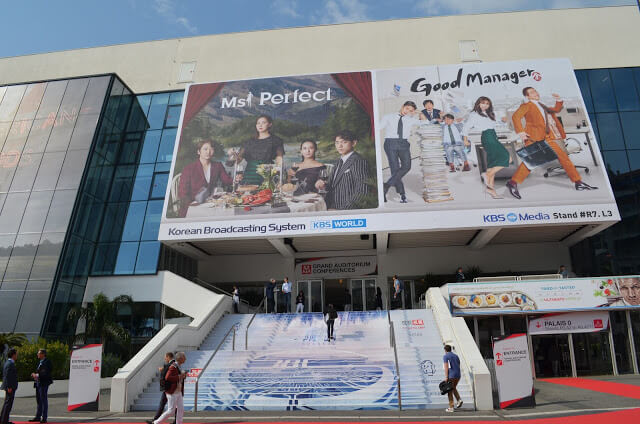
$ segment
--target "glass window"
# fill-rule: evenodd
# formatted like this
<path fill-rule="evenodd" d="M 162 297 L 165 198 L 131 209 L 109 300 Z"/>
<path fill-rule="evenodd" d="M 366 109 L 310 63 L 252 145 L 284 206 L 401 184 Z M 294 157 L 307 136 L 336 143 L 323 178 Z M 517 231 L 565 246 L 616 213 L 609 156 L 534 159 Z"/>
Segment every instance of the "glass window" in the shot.
<path fill-rule="evenodd" d="M 20 227 L 20 233 L 35 232 L 41 232 L 43 228 L 54 192 L 52 191 L 40 191 L 38 192 L 32 192 L 29 198 L 24 214 Z"/>
<path fill-rule="evenodd" d="M 151 197 L 153 199 L 164 199 L 166 193 L 169 174 L 167 173 L 155 173 L 152 186 Z"/>
<path fill-rule="evenodd" d="M 52 285 L 52 281 L 50 280 L 41 280 L 43 281 L 30 279 L 27 286 L 27 290 L 50 290 Z"/>
<path fill-rule="evenodd" d="M 160 248 L 160 242 L 154 241 L 150 242 L 141 242 L 140 245 L 135 270 L 135 274 L 152 274 L 157 272 L 158 259 Z"/>
<path fill-rule="evenodd" d="M 157 240 L 158 236 L 160 221 L 160 217 L 162 212 L 163 206 L 163 200 L 154 200 L 148 202 L 146 214 L 145 221 L 142 234 L 142 240 Z"/>
<path fill-rule="evenodd" d="M 127 134 L 125 142 L 122 145 L 118 162 L 120 164 L 134 164 L 138 163 L 138 154 L 141 148 L 141 139 L 138 137 L 141 137 L 143 133 L 135 133 L 131 134 Z"/>
<path fill-rule="evenodd" d="M 174 92 L 170 94 L 170 96 L 168 104 L 171 105 L 182 105 L 183 101 L 184 93 L 184 91 L 180 91 L 178 92 Z"/>
<path fill-rule="evenodd" d="M 1 282 L 8 262 L 10 257 L 16 235 L 14 234 L 10 234 L 6 235 L 0 235 L 0 282 Z"/>
<path fill-rule="evenodd" d="M 8 194 L 0 216 L 0 233 L 17 233 L 20 223 L 22 219 L 29 195 L 29 193 L 12 193 Z"/>
<path fill-rule="evenodd" d="M 46 148 L 46 152 L 59 151 L 67 150 L 76 121 L 77 115 L 69 113 L 65 110 L 61 109 L 57 117 L 49 138 Z"/>
<path fill-rule="evenodd" d="M 626 315 L 626 311 L 610 311 L 611 329 L 613 333 L 615 356 L 616 354 L 616 362 L 619 374 L 624 374 L 633 373 L 633 367 L 631 359 L 631 350 Z"/>
<path fill-rule="evenodd" d="M 608 69 L 603 69 L 589 70 L 589 78 L 591 91 L 595 112 L 615 112 L 617 108 L 611 80 Z"/>
<path fill-rule="evenodd" d="M 74 116 L 74 121 L 79 113 L 84 96 L 89 83 L 89 78 L 81 78 L 69 80 L 58 114 L 58 119 L 61 115 L 65 118 L 65 115 Z"/>
<path fill-rule="evenodd" d="M 71 290 L 71 285 L 60 281 L 55 288 L 55 296 L 53 304 L 51 307 L 51 318 L 47 330 L 48 332 L 58 333 L 64 330 L 67 325 L 67 321 L 66 317 L 69 309 L 68 302 Z"/>
<path fill-rule="evenodd" d="M 155 163 L 162 133 L 162 130 L 151 130 L 146 132 L 143 145 L 140 163 Z"/>
<path fill-rule="evenodd" d="M 638 362 L 638 366 L 640 367 L 640 311 L 629 311 L 631 320 L 632 333 L 633 335 L 636 354 L 636 358 Z"/>
<path fill-rule="evenodd" d="M 589 84 L 588 75 L 588 71 L 582 70 L 576 70 L 575 73 L 578 84 L 588 112 L 593 112 L 593 104 L 591 96 L 591 92 Z"/>
<path fill-rule="evenodd" d="M 600 142 L 599 129 L 598 130 L 597 120 L 595 116 L 595 114 L 589 113 L 589 118 L 592 128 L 594 134 L 596 139 L 597 143 L 599 149 L 602 150 L 602 146 Z"/>
<path fill-rule="evenodd" d="M 17 164 L 19 161 L 19 155 L 14 155 L 9 158 L 6 156 L 2 157 L 3 161 L 10 160 L 10 162 L 3 163 L 3 166 L 0 166 L 0 192 L 7 192 L 12 184 L 13 177 L 17 169 Z"/>
<path fill-rule="evenodd" d="M 1 152 L 5 142 L 5 141 L 9 133 L 11 126 L 12 122 L 0 122 L 0 150 Z"/>
<path fill-rule="evenodd" d="M 156 163 L 155 168 L 155 172 L 166 172 L 166 173 L 170 172 L 171 167 L 171 163 L 169 162 L 159 162 L 161 163 Z"/>
<path fill-rule="evenodd" d="M 58 180 L 57 189 L 75 189 L 79 186 L 85 166 L 89 151 L 86 149 L 84 150 L 72 150 L 68 151 L 64 162 L 60 176 Z"/>
<path fill-rule="evenodd" d="M 0 122 L 6 122 L 13 121 L 24 93 L 25 93 L 27 86 L 25 85 L 16 85 L 7 87 L 5 94 L 0 105 Z"/>
<path fill-rule="evenodd" d="M 24 191 L 31 190 L 33 186 L 38 168 L 43 155 L 40 152 L 35 154 L 22 154 L 10 187 L 10 191 Z"/>
<path fill-rule="evenodd" d="M 117 259 L 119 243 L 102 243 L 97 246 L 93 264 L 92 267 L 92 275 L 108 275 L 113 273 Z"/>
<path fill-rule="evenodd" d="M 51 153 L 45 153 L 42 159 L 33 188 L 33 190 L 42 190 L 55 189 L 65 156 L 65 152 L 53 152 Z"/>
<path fill-rule="evenodd" d="M 160 146 L 158 151 L 157 162 L 171 162 L 176 141 L 177 129 L 168 129 L 163 131 Z"/>
<path fill-rule="evenodd" d="M 65 232 L 67 227 L 73 207 L 76 195 L 76 190 L 57 190 L 54 195 L 45 225 L 44 232 Z"/>
<path fill-rule="evenodd" d="M 611 69 L 610 72 L 612 78 L 613 86 L 615 90 L 615 96 L 617 101 L 618 109 L 622 111 L 627 111 L 640 110 L 640 101 L 634 80 L 633 71 L 631 68 L 620 68 L 616 69 Z"/>
<path fill-rule="evenodd" d="M 95 77 L 90 79 L 82 104 L 80 112 L 81 115 L 90 114 L 98 114 L 101 112 L 111 78 L 110 76 L 104 76 L 102 77 Z"/>
<path fill-rule="evenodd" d="M 40 238 L 40 234 L 26 234 L 17 236 L 5 273 L 4 280 L 26 280 L 29 276 Z"/>
<path fill-rule="evenodd" d="M 149 196 L 150 189 L 153 177 L 154 165 L 152 164 L 147 164 L 145 165 L 140 165 L 137 171 L 132 194 L 131 199 L 132 201 L 143 200 L 147 200 Z"/>
<path fill-rule="evenodd" d="M 46 310 L 44 306 L 48 303 L 49 291 L 30 291 L 28 290 L 24 292 L 24 296 L 16 324 L 15 332 L 26 333 L 39 333 L 40 331 Z"/>
<path fill-rule="evenodd" d="M 503 315 L 503 320 L 505 335 L 517 334 L 520 333 L 527 333 L 526 321 L 524 316 L 516 315 Z"/>
<path fill-rule="evenodd" d="M 117 167 L 111 189 L 109 201 L 112 202 L 124 202 L 129 201 L 132 191 L 134 180 L 135 166 L 123 166 Z"/>
<path fill-rule="evenodd" d="M 122 241 L 139 241 L 143 226 L 147 204 L 146 200 L 141 202 L 133 202 L 129 203 L 126 219 L 122 235 Z"/>
<path fill-rule="evenodd" d="M 28 85 L 23 97 L 19 108 L 14 119 L 17 120 L 32 120 L 34 119 L 46 88 L 46 83 L 36 83 Z"/>
<path fill-rule="evenodd" d="M 99 116 L 98 114 L 90 114 L 88 115 L 82 115 L 78 117 L 71 139 L 69 146 L 69 149 L 78 149 L 89 148 L 92 142 Z"/>
<path fill-rule="evenodd" d="M 179 122 L 181 111 L 182 106 L 169 106 L 167 110 L 167 114 L 165 124 L 165 128 L 168 128 L 177 127 Z"/>
<path fill-rule="evenodd" d="M 620 112 L 620 119 L 622 123 L 622 128 L 624 135 L 626 147 L 629 149 L 640 149 L 640 112 Z"/>
<path fill-rule="evenodd" d="M 125 221 L 128 207 L 128 203 L 124 202 L 112 203 L 107 204 L 101 230 L 100 239 L 101 242 L 113 242 L 120 241 L 122 232 L 123 224 Z"/>
<path fill-rule="evenodd" d="M 12 124 L 4 145 L 2 149 L 3 154 L 20 154 L 25 146 L 27 138 L 33 122 L 32 120 L 27 120 L 25 121 L 14 121 Z"/>
<path fill-rule="evenodd" d="M 48 83 L 42 100 L 35 119 L 48 120 L 53 121 L 57 113 L 65 91 L 68 83 L 67 79 L 60 81 L 53 81 Z"/>
<path fill-rule="evenodd" d="M 603 154 L 606 166 L 608 171 L 617 174 L 624 174 L 630 171 L 629 165 L 627 160 L 627 156 L 625 151 L 604 151 Z"/>
<path fill-rule="evenodd" d="M 138 242 L 124 242 L 120 244 L 116 264 L 114 271 L 114 274 L 133 274 L 135 266 L 138 247 Z"/>
<path fill-rule="evenodd" d="M 149 129 L 159 129 L 163 128 L 164 123 L 166 114 L 167 104 L 169 99 L 170 93 L 161 93 L 153 95 L 148 115 Z"/>
<path fill-rule="evenodd" d="M 577 376 L 597 375 L 604 375 L 612 373 L 611 349 L 610 351 L 608 331 L 602 331 L 594 333 L 572 333 Z"/>
<path fill-rule="evenodd" d="M 637 171 L 640 167 L 640 150 L 628 150 L 627 152 L 631 166 L 631 171 Z"/>
<path fill-rule="evenodd" d="M 25 147 L 25 150 L 35 153 L 44 152 L 48 140 L 53 127 L 53 120 L 45 119 L 36 119 L 33 124 L 29 133 Z"/>
<path fill-rule="evenodd" d="M 598 126 L 600 143 L 603 150 L 612 150 L 623 149 L 625 148 L 623 136 L 618 113 L 600 113 L 596 115 Z"/>
<path fill-rule="evenodd" d="M 150 104 L 151 103 L 152 95 L 150 94 L 146 94 L 148 95 L 141 95 L 137 96 L 137 99 L 140 106 L 145 116 L 146 117 L 148 113 Z"/>
<path fill-rule="evenodd" d="M 54 278 L 65 235 L 65 233 L 43 233 L 41 237 L 29 279 L 45 279 L 50 280 Z"/>
<path fill-rule="evenodd" d="M 0 290 L 0 332 L 5 333 L 13 332 L 18 315 L 19 308 L 22 302 L 24 291 L 20 290 Z"/>

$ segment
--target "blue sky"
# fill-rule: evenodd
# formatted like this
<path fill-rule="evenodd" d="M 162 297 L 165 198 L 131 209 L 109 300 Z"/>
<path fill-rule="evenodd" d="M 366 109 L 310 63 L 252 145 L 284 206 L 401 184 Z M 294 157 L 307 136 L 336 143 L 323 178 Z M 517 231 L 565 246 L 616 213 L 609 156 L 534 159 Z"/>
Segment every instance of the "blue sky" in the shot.
<path fill-rule="evenodd" d="M 169 38 L 303 26 L 431 16 L 522 10 L 637 4 L 636 0 L 388 0 L 106 0 L 4 0 L 0 30 L 0 57 L 5 57 L 45 52 Z"/>

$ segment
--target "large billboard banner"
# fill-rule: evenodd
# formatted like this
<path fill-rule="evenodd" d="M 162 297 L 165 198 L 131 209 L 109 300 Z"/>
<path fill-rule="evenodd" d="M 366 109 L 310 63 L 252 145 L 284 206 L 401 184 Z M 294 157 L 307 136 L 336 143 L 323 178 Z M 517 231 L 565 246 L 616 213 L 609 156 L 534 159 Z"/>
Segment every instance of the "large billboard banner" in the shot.
<path fill-rule="evenodd" d="M 258 79 L 190 85 L 187 90 L 174 152 L 172 171 L 159 236 L 161 240 L 262 237 L 385 231 L 403 231 L 565 223 L 617 222 L 619 216 L 601 157 L 570 62 L 564 58 L 510 62 L 484 63 Z"/>
<path fill-rule="evenodd" d="M 608 277 L 562 280 L 547 280 L 520 282 L 473 283 L 456 283 L 447 285 L 452 312 L 457 315 L 504 314 L 509 313 L 554 312 L 573 310 L 595 310 L 621 308 L 640 308 L 640 277 L 633 276 Z"/>

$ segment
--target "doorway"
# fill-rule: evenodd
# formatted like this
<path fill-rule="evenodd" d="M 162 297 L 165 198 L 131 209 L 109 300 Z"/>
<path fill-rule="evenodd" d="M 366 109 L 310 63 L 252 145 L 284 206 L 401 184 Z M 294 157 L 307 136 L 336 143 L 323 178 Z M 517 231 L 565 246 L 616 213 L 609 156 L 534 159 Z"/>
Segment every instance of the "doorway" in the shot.
<path fill-rule="evenodd" d="M 395 291 L 393 281 L 391 278 L 388 282 L 389 291 L 388 289 L 388 309 L 413 309 L 414 307 L 415 292 L 414 281 L 412 280 L 404 280 L 400 279 L 403 285 L 402 294 L 403 295 L 394 297 Z"/>
<path fill-rule="evenodd" d="M 323 307 L 324 303 L 323 296 L 323 280 L 307 280 L 305 281 L 297 281 L 296 285 L 296 289 L 292 296 L 294 302 L 299 292 L 302 291 L 305 297 L 304 312 L 323 312 Z M 295 304 L 293 309 L 295 312 Z"/>
<path fill-rule="evenodd" d="M 352 310 L 357 311 L 376 310 L 376 279 L 372 278 L 366 279 L 350 279 L 350 287 L 352 302 Z"/>
<path fill-rule="evenodd" d="M 613 372 L 609 334 L 608 330 L 599 332 L 585 333 L 576 333 L 572 334 L 573 340 L 577 376 L 601 375 L 612 374 Z"/>
<path fill-rule="evenodd" d="M 571 358 L 569 343 L 569 337 L 566 333 L 559 335 L 535 335 L 531 337 L 536 378 L 561 377 L 568 377 L 572 375 Z"/>

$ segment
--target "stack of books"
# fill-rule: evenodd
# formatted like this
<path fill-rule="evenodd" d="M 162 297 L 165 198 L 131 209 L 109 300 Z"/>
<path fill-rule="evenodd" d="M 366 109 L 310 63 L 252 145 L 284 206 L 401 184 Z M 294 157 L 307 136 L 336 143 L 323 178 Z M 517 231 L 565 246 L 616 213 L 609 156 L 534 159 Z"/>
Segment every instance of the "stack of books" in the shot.
<path fill-rule="evenodd" d="M 448 169 L 446 165 L 444 149 L 442 143 L 442 129 L 440 125 L 430 124 L 422 124 L 416 130 L 416 135 L 420 137 L 421 155 L 421 167 L 423 175 L 423 197 L 424 201 L 429 203 L 453 200 L 453 196 L 449 188 L 447 179 Z"/>

